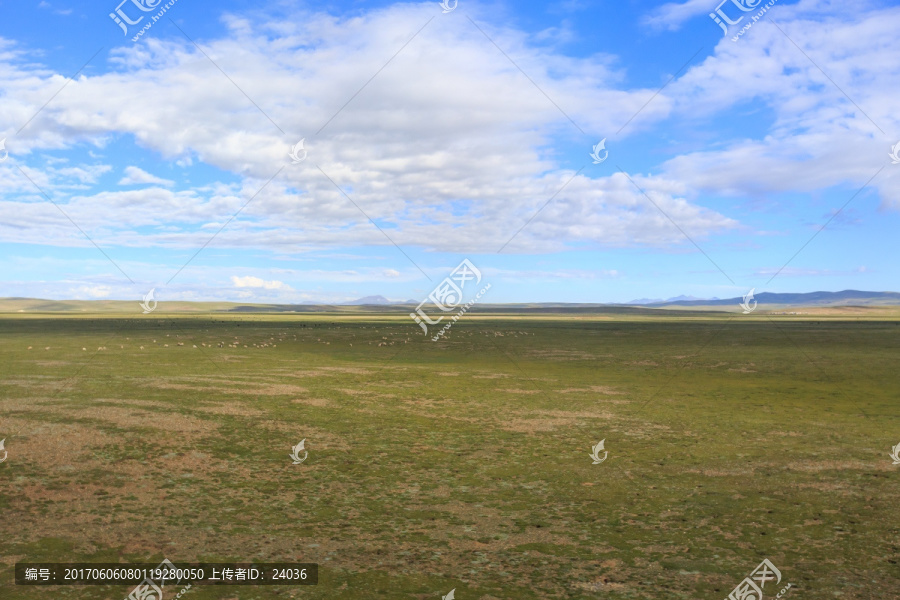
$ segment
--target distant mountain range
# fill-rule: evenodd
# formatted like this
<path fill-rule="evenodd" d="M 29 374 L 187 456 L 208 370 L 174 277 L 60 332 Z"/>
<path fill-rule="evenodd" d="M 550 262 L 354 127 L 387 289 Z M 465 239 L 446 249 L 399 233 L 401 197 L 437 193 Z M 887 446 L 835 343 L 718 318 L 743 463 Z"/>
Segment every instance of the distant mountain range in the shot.
<path fill-rule="evenodd" d="M 759 306 L 804 306 L 808 307 L 823 306 L 860 306 L 883 305 L 900 305 L 900 293 L 894 292 L 872 292 L 853 290 L 845 290 L 838 292 L 782 293 L 763 292 L 753 295 Z M 744 301 L 742 297 L 723 299 L 716 298 L 702 299 L 682 296 L 665 300 L 637 300 L 626 304 L 652 307 L 673 306 L 718 306 L 737 305 Z"/>
<path fill-rule="evenodd" d="M 900 292 L 870 292 L 854 290 L 845 290 L 838 292 L 782 293 L 761 292 L 753 296 L 759 305 L 779 306 L 784 307 L 795 306 L 900 305 Z M 688 307 L 693 306 L 721 306 L 738 305 L 743 301 L 743 297 L 721 299 L 717 297 L 707 298 L 682 295 L 665 299 L 657 299 L 641 298 L 617 305 L 651 307 L 676 306 Z M 379 294 L 341 303 L 347 306 L 359 306 L 370 305 L 389 306 L 419 304 L 416 300 L 392 301 Z M 536 306 L 584 306 L 584 303 L 527 303 Z"/>
<path fill-rule="evenodd" d="M 679 296 L 666 299 L 650 299 L 644 298 L 635 300 L 625 303 L 627 305 L 641 305 L 660 304 L 684 301 L 694 301 L 705 300 L 697 297 L 680 295 L 682 296 Z M 712 300 L 718 300 L 718 298 L 712 298 Z"/>
<path fill-rule="evenodd" d="M 397 305 L 418 304 L 418 302 L 414 300 L 408 300 L 400 302 L 398 301 L 391 301 L 380 295 L 376 295 L 372 296 L 368 296 L 351 301 L 342 303 L 340 304 L 350 306 L 373 305 Z"/>
<path fill-rule="evenodd" d="M 677 296 L 666 300 L 652 299 L 640 299 L 625 303 L 570 303 L 554 302 L 532 303 L 501 303 L 481 304 L 472 308 L 470 312 L 503 313 L 598 313 L 659 314 L 662 310 L 739 311 L 743 297 L 702 299 L 689 296 Z M 337 304 L 317 304 L 306 302 L 295 304 L 279 304 L 161 300 L 159 314 L 167 313 L 258 312 L 266 313 L 289 312 L 303 313 L 324 312 L 350 313 L 367 312 L 390 313 L 407 313 L 420 302 L 415 300 L 392 301 L 379 294 Z M 846 290 L 838 292 L 785 293 L 760 292 L 754 298 L 760 312 L 802 307 L 815 308 L 861 307 L 871 309 L 878 307 L 900 307 L 900 293 Z M 0 298 L 0 313 L 102 313 L 106 312 L 127 313 L 140 313 L 139 300 L 52 300 L 28 298 Z"/>

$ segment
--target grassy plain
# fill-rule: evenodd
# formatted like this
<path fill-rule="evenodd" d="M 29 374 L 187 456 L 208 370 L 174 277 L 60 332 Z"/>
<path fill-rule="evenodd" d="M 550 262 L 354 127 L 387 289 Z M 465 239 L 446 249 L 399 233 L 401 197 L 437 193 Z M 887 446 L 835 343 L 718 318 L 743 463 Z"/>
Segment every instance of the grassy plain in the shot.
<path fill-rule="evenodd" d="M 724 314 L 466 315 L 440 342 L 430 342 L 405 314 L 169 315 L 0 315 L 0 439 L 5 437 L 8 460 L 0 465 L 0 599 L 123 599 L 126 587 L 25 587 L 12 585 L 15 561 L 303 561 L 320 563 L 318 587 L 193 587 L 183 600 L 272 598 L 438 599 L 455 587 L 457 600 L 580 598 L 723 598 L 764 558 L 769 558 L 792 586 L 785 598 L 900 598 L 900 471 L 887 454 L 899 442 L 900 322 L 890 317 L 822 314 L 813 318 Z M 305 437 L 310 459 L 292 466 L 288 452 Z M 588 452 L 604 438 L 609 459 L 594 466 Z"/>

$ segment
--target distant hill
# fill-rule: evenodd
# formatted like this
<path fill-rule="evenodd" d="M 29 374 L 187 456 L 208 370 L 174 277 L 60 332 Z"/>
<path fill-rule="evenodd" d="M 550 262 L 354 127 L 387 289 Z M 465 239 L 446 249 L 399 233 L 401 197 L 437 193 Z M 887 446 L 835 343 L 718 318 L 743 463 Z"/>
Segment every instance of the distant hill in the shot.
<path fill-rule="evenodd" d="M 379 295 L 372 296 L 368 296 L 355 300 L 347 302 L 341 304 L 348 305 L 385 305 L 393 303 L 383 296 Z"/>
<path fill-rule="evenodd" d="M 148 315 L 143 315 L 139 301 L 109 300 L 51 300 L 24 298 L 0 298 L 0 314 L 20 314 L 36 316 L 62 314 L 74 315 L 125 314 L 138 318 L 152 319 L 174 315 L 197 314 L 242 314 L 282 313 L 313 314 L 317 313 L 407 315 L 420 301 L 409 300 L 403 303 L 369 304 L 357 304 L 353 303 L 329 305 L 325 304 L 259 304 L 223 302 L 160 301 L 157 309 Z M 656 315 L 666 312 L 666 309 L 583 303 L 519 303 L 515 304 L 486 304 L 473 306 L 468 313 L 525 315 L 532 314 L 573 314 Z"/>
<path fill-rule="evenodd" d="M 817 307 L 840 306 L 873 306 L 900 305 L 900 293 L 894 292 L 872 292 L 853 290 L 846 290 L 838 292 L 782 293 L 763 292 L 753 295 L 760 307 Z M 643 304 L 644 306 L 657 307 L 679 306 L 690 307 L 701 307 L 737 305 L 743 301 L 742 296 L 728 299 L 707 299 L 662 301 Z"/>
<path fill-rule="evenodd" d="M 703 299 L 691 296 L 683 295 L 666 299 L 650 299 L 644 298 L 631 301 L 623 304 L 630 305 L 644 305 L 657 304 L 670 303 L 682 301 L 692 301 L 703 300 Z M 720 300 L 717 298 L 712 298 L 712 300 Z"/>
<path fill-rule="evenodd" d="M 380 295 L 376 295 L 374 296 L 368 296 L 352 301 L 342 303 L 342 305 L 352 306 L 375 305 L 417 305 L 418 301 L 413 300 L 397 301 L 392 301 Z"/>
<path fill-rule="evenodd" d="M 695 299 L 688 296 L 680 296 L 667 300 L 640 299 L 629 303 L 560 303 L 556 302 L 530 303 L 482 304 L 470 308 L 470 313 L 505 314 L 659 314 L 665 310 L 703 312 L 740 311 L 741 297 L 727 298 Z M 154 313 L 155 318 L 169 314 L 238 313 L 365 313 L 406 314 L 420 302 L 413 300 L 402 302 L 391 301 L 379 294 L 340 304 L 277 304 L 214 302 L 161 301 Z M 846 290 L 838 292 L 785 293 L 762 292 L 754 295 L 760 312 L 783 310 L 788 308 L 833 309 L 846 310 L 841 307 L 859 307 L 870 311 L 884 307 L 900 307 L 900 293 Z M 46 314 L 51 313 L 84 314 L 111 313 L 124 313 L 143 316 L 139 300 L 53 300 L 26 298 L 0 298 L 0 313 Z"/>

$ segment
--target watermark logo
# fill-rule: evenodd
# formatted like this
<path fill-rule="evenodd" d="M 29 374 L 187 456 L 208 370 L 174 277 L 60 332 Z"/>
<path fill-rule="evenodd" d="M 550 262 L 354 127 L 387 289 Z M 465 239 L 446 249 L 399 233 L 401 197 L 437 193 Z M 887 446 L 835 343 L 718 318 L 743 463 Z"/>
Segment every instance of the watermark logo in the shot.
<path fill-rule="evenodd" d="M 306 439 L 304 438 L 302 441 L 292 448 L 292 452 L 290 456 L 293 460 L 293 464 L 297 465 L 303 463 L 308 457 L 308 451 L 305 450 L 305 443 Z M 303 456 L 301 459 L 299 455 L 303 451 Z"/>
<path fill-rule="evenodd" d="M 743 296 L 743 302 L 739 304 L 743 309 L 743 314 L 748 314 L 752 312 L 757 308 L 758 302 L 754 298 L 755 288 L 752 288 L 747 294 Z M 752 306 L 750 303 L 752 300 Z"/>
<path fill-rule="evenodd" d="M 446 0 L 442 0 L 440 4 L 443 10 L 442 11 L 443 14 L 446 14 L 454 10 L 458 5 L 458 0 L 452 0 L 452 4 Z"/>
<path fill-rule="evenodd" d="M 454 588 L 446 595 L 442 596 L 442 600 L 454 600 L 455 596 L 455 588 Z"/>
<path fill-rule="evenodd" d="M 0 140 L 0 162 L 4 162 L 9 156 L 8 152 L 5 146 L 6 138 Z"/>
<path fill-rule="evenodd" d="M 593 151 L 590 155 L 593 160 L 593 164 L 599 164 L 603 162 L 608 158 L 609 152 L 605 148 L 606 137 L 596 145 L 592 147 Z M 601 151 L 605 153 L 604 154 L 601 159 L 600 155 Z"/>
<path fill-rule="evenodd" d="M 307 156 L 307 152 L 304 148 L 305 137 L 296 144 L 291 148 L 291 152 L 289 154 L 293 164 L 297 164 L 305 160 Z"/>
<path fill-rule="evenodd" d="M 150 575 L 140 582 L 124 600 L 162 600 L 163 594 L 161 587 L 164 587 L 166 579 L 175 579 L 169 575 L 177 574 L 178 569 L 170 560 L 164 559 L 158 566 L 150 571 Z M 179 597 L 192 586 L 189 585 L 180 592 L 177 597 Z"/>
<path fill-rule="evenodd" d="M 174 569 L 175 565 L 166 557 L 155 569 L 151 569 L 150 573 L 154 577 L 145 577 L 143 581 L 138 584 L 124 600 L 162 600 L 162 590 L 159 585 L 165 585 L 169 569 Z M 157 586 L 157 581 L 162 582 Z"/>
<path fill-rule="evenodd" d="M 0 452 L 2 452 L 2 458 L 0 458 L 0 463 L 3 463 L 7 459 L 8 453 L 5 449 L 4 445 L 5 443 L 5 438 L 2 440 L 0 440 Z"/>
<path fill-rule="evenodd" d="M 750 16 L 750 22 L 746 23 L 731 39 L 732 42 L 736 42 L 756 23 L 762 19 L 765 14 L 779 0 L 770 0 L 760 7 L 763 0 L 724 0 L 717 6 L 716 11 L 708 15 L 722 28 L 724 36 L 728 36 L 728 25 L 738 25 L 747 15 L 741 15 L 740 12 L 747 13 L 759 8 L 758 12 L 754 15 Z M 736 19 L 731 19 L 721 7 L 729 2 L 737 8 L 737 12 L 732 8 L 728 9 Z"/>
<path fill-rule="evenodd" d="M 889 155 L 892 160 L 892 164 L 900 164 L 900 140 L 898 143 L 892 147 L 892 151 Z M 0 142 L 0 146 L 2 146 L 2 142 Z"/>
<path fill-rule="evenodd" d="M 892 452 L 890 455 L 893 460 L 893 465 L 900 465 L 900 443 L 892 448 Z M 2 449 L 2 441 L 0 441 L 0 449 Z M 5 455 L 4 458 L 5 460 Z"/>
<path fill-rule="evenodd" d="M 109 14 L 110 18 L 123 29 L 123 34 L 127 36 L 128 32 L 127 25 L 135 25 L 144 19 L 143 15 L 135 20 L 131 20 L 122 9 L 123 5 L 130 1 L 136 7 L 141 11 L 145 12 L 149 12 L 155 9 L 160 4 L 161 0 L 130 0 L 124 0 L 116 7 L 115 12 Z"/>
<path fill-rule="evenodd" d="M 729 595 L 726 600 L 763 600 L 763 590 L 767 582 L 774 581 L 776 586 L 780 583 L 782 577 L 781 573 L 768 559 L 764 559 L 749 576 L 745 577 L 734 589 Z M 779 598 L 793 585 L 789 583 L 777 596 Z"/>
<path fill-rule="evenodd" d="M 113 12 L 109 14 L 110 18 L 122 29 L 124 36 L 129 34 L 129 26 L 137 25 L 143 21 L 145 16 L 149 16 L 149 20 L 144 25 L 132 38 L 132 41 L 136 41 L 148 30 L 174 5 L 177 0 L 170 0 L 165 4 L 160 7 L 164 0 L 122 0 Z M 133 21 L 122 7 L 130 2 L 139 12 L 135 12 L 131 9 L 129 9 L 132 14 L 137 17 Z M 148 13 L 156 10 L 160 9 L 155 15 L 142 15 L 141 13 Z"/>
<path fill-rule="evenodd" d="M 126 600 L 162 600 L 163 597 L 161 588 L 150 578 L 146 578 L 127 596 Z"/>
<path fill-rule="evenodd" d="M 723 0 L 716 8 L 714 12 L 708 15 L 722 28 L 724 35 L 728 35 L 728 30 L 727 25 L 735 25 L 741 22 L 745 15 L 740 16 L 735 20 L 731 20 L 722 7 L 730 2 L 740 11 L 745 13 L 753 10 L 759 5 L 762 0 Z"/>
<path fill-rule="evenodd" d="M 154 295 L 155 288 L 152 288 L 143 298 L 143 302 L 139 303 L 143 310 L 143 314 L 148 314 L 152 312 L 157 308 L 158 302 L 155 300 Z"/>
<path fill-rule="evenodd" d="M 592 447 L 592 452 L 590 456 L 593 460 L 593 465 L 600 464 L 607 459 L 608 455 L 608 451 L 605 451 L 604 445 L 605 443 L 605 438 L 599 442 L 599 443 Z M 603 456 L 602 458 L 598 455 L 603 450 Z"/>
<path fill-rule="evenodd" d="M 467 282 L 474 280 L 475 286 L 481 282 L 482 274 L 468 259 L 464 259 L 451 273 L 449 277 L 445 278 L 416 308 L 416 312 L 410 313 L 410 317 L 421 327 L 424 333 L 428 335 L 428 325 L 437 325 L 443 320 L 444 316 L 433 319 L 423 311 L 422 306 L 430 300 L 436 308 L 445 313 L 458 309 L 457 314 L 450 317 L 450 321 L 433 337 L 431 341 L 438 341 L 455 322 L 471 308 L 491 286 L 490 283 L 481 289 L 469 303 L 462 304 L 464 291 Z"/>

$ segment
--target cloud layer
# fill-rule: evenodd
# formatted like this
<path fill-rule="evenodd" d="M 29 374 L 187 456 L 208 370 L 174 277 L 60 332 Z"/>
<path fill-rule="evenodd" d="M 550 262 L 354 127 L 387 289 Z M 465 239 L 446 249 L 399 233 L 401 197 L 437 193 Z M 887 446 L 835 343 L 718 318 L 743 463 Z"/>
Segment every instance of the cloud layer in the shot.
<path fill-rule="evenodd" d="M 873 186 L 883 210 L 900 210 L 900 178 L 886 154 L 900 136 L 900 65 L 895 48 L 900 8 L 803 0 L 779 6 L 736 42 L 724 37 L 663 87 L 629 84 L 631 72 L 610 52 L 574 57 L 544 43 L 552 28 L 533 35 L 480 18 L 435 18 L 434 4 L 399 4 L 344 16 L 304 11 L 268 21 L 235 14 L 224 16 L 224 34 L 197 41 L 203 52 L 186 40 L 153 38 L 97 56 L 97 65 L 66 85 L 65 77 L 35 62 L 12 40 L 0 40 L 0 121 L 11 158 L 0 165 L 0 242 L 90 247 L 86 234 L 100 246 L 194 251 L 198 248 L 259 249 L 285 256 L 323 250 L 374 247 L 400 261 L 371 270 L 372 278 L 398 279 L 409 264 L 393 245 L 422 252 L 477 254 L 548 254 L 589 249 L 645 248 L 674 251 L 752 231 L 728 202 L 839 191 L 847 198 L 865 185 Z M 651 9 L 644 17 L 648 35 L 668 35 L 713 8 L 692 0 Z M 266 273 L 223 275 L 219 284 L 261 293 L 291 292 L 290 282 Z M 609 138 L 610 160 L 595 166 L 587 154 L 600 139 Z M 294 165 L 287 151 L 302 138 L 308 156 Z M 109 294 L 109 282 L 96 282 L 84 294 Z"/>
<path fill-rule="evenodd" d="M 539 85 L 539 90 L 477 29 L 465 20 L 429 22 L 432 6 L 398 5 L 347 20 L 317 13 L 286 23 L 250 23 L 237 17 L 228 18 L 229 35 L 200 43 L 213 63 L 191 45 L 150 39 L 143 45 L 118 50 L 110 58 L 113 70 L 73 81 L 9 146 L 38 187 L 57 199 L 71 218 L 108 244 L 198 246 L 252 197 L 242 216 L 217 237 L 216 244 L 300 250 L 321 245 L 409 245 L 435 251 L 495 252 L 527 222 L 504 252 L 551 252 L 576 244 L 665 246 L 683 240 L 646 197 L 611 168 L 593 169 L 587 154 L 603 133 L 620 128 L 654 93 L 649 89 L 623 90 L 607 56 L 575 59 L 532 45 L 525 33 L 484 27 L 487 34 Z M 36 166 L 38 153 L 90 144 L 102 149 L 112 136 L 124 136 L 163 160 L 205 164 L 238 176 L 241 182 L 188 186 L 129 165 L 115 188 L 76 194 L 64 175 Z M 25 197 L 5 207 L 21 217 L 1 231 L 7 240 L 23 242 L 52 230 L 60 243 L 85 244 L 61 213 L 34 202 L 38 196 L 30 181 L 13 171 L 7 189 Z M 637 175 L 645 192 L 699 238 L 734 227 L 735 221 L 691 202 L 673 179 Z M 26 121 L 36 101 L 61 84 L 60 76 L 19 66 L 8 72 L 7 122 Z M 585 169 L 578 173 L 560 165 L 558 143 L 579 145 Z M 302 137 L 309 156 L 300 165 L 290 164 L 286 151 Z M 642 118 L 662 118 L 671 102 L 662 96 L 642 112 Z M 386 60 L 427 22 L 427 26 L 384 68 Z M 378 71 L 378 76 L 359 93 L 360 86 Z M 533 217 L 551 197 L 554 202 Z"/>

